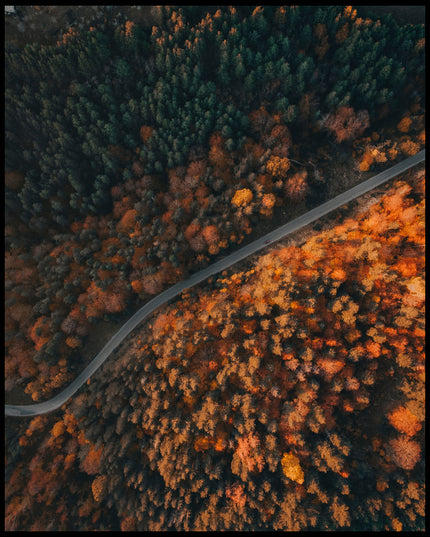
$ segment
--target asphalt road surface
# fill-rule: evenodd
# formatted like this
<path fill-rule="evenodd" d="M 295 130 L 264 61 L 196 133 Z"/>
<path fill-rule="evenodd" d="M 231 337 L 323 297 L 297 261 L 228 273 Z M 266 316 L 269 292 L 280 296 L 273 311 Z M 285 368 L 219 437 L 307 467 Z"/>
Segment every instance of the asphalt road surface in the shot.
<path fill-rule="evenodd" d="M 425 160 L 425 149 L 415 155 L 401 162 L 356 186 L 276 229 L 209 266 L 185 280 L 176 284 L 152 299 L 133 315 L 107 343 L 94 359 L 68 387 L 54 397 L 44 402 L 27 405 L 5 405 L 5 415 L 18 417 L 33 416 L 50 412 L 57 409 L 73 396 L 76 392 L 101 365 L 132 330 L 156 309 L 185 290 L 226 269 L 232 265 L 282 238 L 371 190 Z"/>

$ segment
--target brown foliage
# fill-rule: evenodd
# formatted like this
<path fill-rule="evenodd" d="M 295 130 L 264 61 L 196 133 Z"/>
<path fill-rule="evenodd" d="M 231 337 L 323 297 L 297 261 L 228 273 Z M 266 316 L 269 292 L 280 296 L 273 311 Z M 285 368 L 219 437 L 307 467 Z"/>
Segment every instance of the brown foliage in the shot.
<path fill-rule="evenodd" d="M 155 295 L 160 293 L 162 291 L 165 280 L 165 275 L 161 272 L 156 272 L 158 273 L 148 274 L 142 278 L 142 283 L 143 289 L 146 293 Z"/>
<path fill-rule="evenodd" d="M 264 106 L 261 106 L 259 109 L 255 110 L 249 114 L 249 118 L 252 130 L 257 133 L 263 136 L 267 135 L 274 126 L 274 120 L 272 116 L 267 112 Z"/>
<path fill-rule="evenodd" d="M 13 171 L 5 173 L 5 185 L 9 190 L 18 191 L 21 189 L 24 183 L 25 177 L 23 173 L 18 171 Z"/>
<path fill-rule="evenodd" d="M 134 229 L 136 225 L 136 221 L 137 211 L 134 209 L 129 209 L 123 216 L 117 225 L 117 230 L 118 232 L 127 233 Z"/>
<path fill-rule="evenodd" d="M 272 155 L 284 158 L 288 156 L 292 143 L 291 135 L 289 130 L 286 125 L 277 124 L 275 125 L 269 135 L 275 139 L 275 144 L 272 151 Z"/>
<path fill-rule="evenodd" d="M 126 517 L 121 520 L 121 525 L 120 523 L 121 531 L 135 531 L 136 525 L 136 520 L 132 517 Z"/>
<path fill-rule="evenodd" d="M 315 97 L 313 93 L 304 93 L 301 98 L 298 105 L 300 113 L 301 118 L 303 123 L 308 122 L 311 118 L 316 108 L 316 102 Z"/>
<path fill-rule="evenodd" d="M 73 40 L 78 37 L 79 33 L 76 28 L 69 27 L 67 31 L 62 36 L 62 42 L 58 41 L 57 45 L 65 44 Z"/>
<path fill-rule="evenodd" d="M 194 441 L 194 448 L 196 452 L 200 452 L 208 450 L 212 445 L 212 442 L 210 438 L 201 436 Z"/>
<path fill-rule="evenodd" d="M 417 442 L 409 439 L 405 436 L 399 436 L 401 437 L 394 438 L 390 440 L 387 447 L 387 451 L 396 465 L 403 469 L 412 470 L 421 458 L 421 451 L 420 444 Z"/>
<path fill-rule="evenodd" d="M 319 40 L 319 44 L 315 46 L 315 52 L 320 60 L 324 57 L 327 52 L 329 47 L 328 40 L 327 29 L 325 24 L 321 23 L 317 23 L 314 29 L 314 33 L 318 40 Z"/>
<path fill-rule="evenodd" d="M 42 492 L 45 487 L 49 481 L 50 475 L 41 468 L 35 468 L 32 472 L 29 480 L 27 485 L 27 489 L 31 496 L 35 496 Z"/>
<path fill-rule="evenodd" d="M 346 40 L 349 34 L 349 25 L 347 21 L 338 31 L 336 34 L 336 41 L 339 43 L 341 43 Z"/>
<path fill-rule="evenodd" d="M 64 320 L 61 325 L 61 329 L 67 334 L 69 335 L 76 331 L 77 325 L 78 327 L 78 322 L 69 314 Z"/>
<path fill-rule="evenodd" d="M 215 167 L 215 172 L 225 172 L 232 167 L 233 161 L 228 153 L 225 148 L 225 139 L 219 132 L 215 132 L 210 138 L 210 148 L 208 157 L 211 165 Z"/>
<path fill-rule="evenodd" d="M 51 432 L 54 437 L 58 437 L 62 435 L 64 433 L 65 429 L 65 425 L 63 421 L 61 420 L 57 422 L 56 422 L 53 427 Z"/>
<path fill-rule="evenodd" d="M 128 162 L 130 161 L 132 157 L 132 153 L 127 149 L 123 147 L 116 145 L 108 145 L 108 149 L 110 154 L 113 158 L 115 158 L 124 162 Z"/>
<path fill-rule="evenodd" d="M 318 358 L 317 363 L 320 368 L 328 378 L 330 378 L 339 372 L 343 368 L 344 364 L 343 360 L 339 360 L 327 358 Z"/>
<path fill-rule="evenodd" d="M 88 319 L 91 317 L 99 317 L 106 313 L 112 313 L 124 311 L 125 306 L 125 302 L 128 295 L 124 282 L 117 280 L 109 288 L 104 290 L 99 287 L 93 282 L 91 284 L 86 294 L 81 295 L 78 300 L 79 303 L 85 303 L 86 307 L 85 314 Z"/>
<path fill-rule="evenodd" d="M 402 118 L 402 120 L 398 123 L 397 128 L 398 130 L 403 133 L 407 133 L 412 123 L 412 120 L 407 116 L 406 116 Z"/>
<path fill-rule="evenodd" d="M 264 465 L 264 458 L 261 450 L 259 437 L 256 434 L 250 433 L 240 438 L 239 437 L 236 453 L 240 459 L 246 466 L 249 472 L 261 472 Z"/>
<path fill-rule="evenodd" d="M 273 212 L 273 208 L 275 205 L 276 201 L 276 197 L 274 194 L 268 193 L 270 194 L 264 194 L 262 198 L 261 203 L 260 214 L 262 214 L 266 216 L 272 216 Z"/>
<path fill-rule="evenodd" d="M 295 174 L 286 181 L 285 186 L 285 190 L 286 194 L 291 200 L 296 202 L 300 201 L 304 199 L 309 190 L 309 186 L 307 182 L 307 172 L 308 171 L 304 170 Z"/>
<path fill-rule="evenodd" d="M 125 26 L 125 36 L 127 37 L 131 37 L 133 33 L 133 29 L 135 25 L 135 23 L 130 21 L 126 21 Z"/>
<path fill-rule="evenodd" d="M 91 487 L 93 495 L 94 498 L 96 502 L 100 502 L 103 498 L 106 490 L 107 479 L 107 475 L 100 475 L 96 477 L 92 483 Z"/>
<path fill-rule="evenodd" d="M 204 160 L 199 160 L 197 161 L 192 161 L 189 165 L 186 172 L 186 178 L 194 178 L 199 179 L 202 177 L 206 170 L 206 161 Z"/>
<path fill-rule="evenodd" d="M 153 127 L 147 126 L 142 126 L 140 130 L 140 136 L 143 142 L 146 143 L 147 143 L 150 138 L 152 137 L 153 131 Z"/>
<path fill-rule="evenodd" d="M 349 508 L 342 502 L 336 497 L 335 500 L 330 506 L 330 511 L 332 512 L 333 518 L 337 523 L 341 527 L 347 527 L 351 525 L 350 523 Z"/>
<path fill-rule="evenodd" d="M 37 351 L 41 349 L 50 339 L 50 320 L 45 316 L 41 316 L 43 317 L 39 317 L 32 327 L 30 331 L 30 337 L 33 341 L 35 343 L 35 347 Z"/>
<path fill-rule="evenodd" d="M 334 134 L 338 143 L 351 140 L 356 137 L 362 135 L 365 129 L 369 127 L 369 116 L 367 111 L 363 110 L 356 113 L 352 107 L 346 106 L 342 106 L 332 113 L 328 115 L 324 122 L 324 127 L 330 132 Z"/>
<path fill-rule="evenodd" d="M 419 144 L 411 140 L 405 140 L 399 144 L 399 147 L 403 154 L 409 157 L 414 155 L 419 152 L 420 148 Z"/>
<path fill-rule="evenodd" d="M 143 290 L 143 283 L 139 278 L 138 280 L 134 280 L 131 282 L 131 286 L 132 286 L 134 292 L 138 294 L 142 292 Z"/>
<path fill-rule="evenodd" d="M 93 475 L 98 473 L 100 468 L 100 459 L 103 449 L 103 445 L 97 450 L 92 446 L 91 446 L 86 457 L 81 465 L 82 470 L 88 474 Z"/>
<path fill-rule="evenodd" d="M 70 336 L 66 338 L 65 343 L 70 347 L 74 349 L 75 348 L 79 347 L 81 344 L 81 340 L 78 338 L 71 336 Z"/>
<path fill-rule="evenodd" d="M 142 176 L 144 172 L 144 168 L 142 162 L 141 162 L 138 160 L 137 160 L 133 163 L 132 168 L 132 170 L 136 177 L 140 177 Z M 114 188 L 116 187 L 111 187 Z"/>
<path fill-rule="evenodd" d="M 202 234 L 205 240 L 208 245 L 213 245 L 219 242 L 220 238 L 220 236 L 217 227 L 214 225 L 210 225 L 205 227 L 202 229 Z"/>
<path fill-rule="evenodd" d="M 206 246 L 204 238 L 201 232 L 201 227 L 195 220 L 185 229 L 184 235 L 193 250 L 197 252 L 201 252 L 205 250 Z"/>
<path fill-rule="evenodd" d="M 239 507 L 244 507 L 246 503 L 247 499 L 247 495 L 244 493 L 244 489 L 243 484 L 235 483 L 226 487 L 225 492 L 226 497 L 230 499 L 233 503 Z"/>

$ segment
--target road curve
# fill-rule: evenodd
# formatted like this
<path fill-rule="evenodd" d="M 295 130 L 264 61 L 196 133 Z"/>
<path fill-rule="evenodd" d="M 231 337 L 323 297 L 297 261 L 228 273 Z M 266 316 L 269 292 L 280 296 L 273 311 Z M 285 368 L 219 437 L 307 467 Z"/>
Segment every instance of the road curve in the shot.
<path fill-rule="evenodd" d="M 185 290 L 199 283 L 236 263 L 306 225 L 360 196 L 425 160 L 425 148 L 415 155 L 399 163 L 339 195 L 265 235 L 195 274 L 186 280 L 179 282 L 152 299 L 132 316 L 106 344 L 92 361 L 68 387 L 54 397 L 44 402 L 27 405 L 5 405 L 5 415 L 18 417 L 33 416 L 50 412 L 59 408 L 74 394 L 103 363 L 113 351 L 134 328 L 156 309 Z"/>

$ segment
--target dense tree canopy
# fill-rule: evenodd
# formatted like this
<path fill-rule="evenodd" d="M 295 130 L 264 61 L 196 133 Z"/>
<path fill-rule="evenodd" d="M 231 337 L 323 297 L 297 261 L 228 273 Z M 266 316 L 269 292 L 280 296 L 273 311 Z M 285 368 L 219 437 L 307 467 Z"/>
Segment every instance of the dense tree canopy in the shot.
<path fill-rule="evenodd" d="M 191 291 L 154 316 L 87 386 L 55 415 L 37 417 L 24 423 L 16 437 L 7 437 L 8 476 L 6 490 L 6 527 L 36 529 L 233 530 L 419 530 L 424 528 L 424 254 L 424 172 L 416 172 L 396 182 L 381 199 L 366 210 L 320 232 L 313 232 L 300 247 L 296 244 L 282 245 L 216 278 L 211 286 Z"/>
<path fill-rule="evenodd" d="M 290 127 L 296 126 L 305 120 L 313 127 L 321 124 L 335 132 L 339 142 L 351 137 L 358 128 L 366 128 L 380 106 L 387 104 L 393 110 L 405 103 L 404 88 L 423 64 L 424 27 L 419 25 L 400 27 L 387 15 L 382 23 L 360 18 L 351 8 L 300 6 L 265 6 L 257 9 L 222 7 L 212 14 L 185 6 L 180 8 L 164 7 L 164 24 L 148 29 L 130 22 L 121 27 L 102 30 L 94 28 L 71 35 L 56 47 L 27 45 L 24 50 L 6 49 L 6 163 L 11 172 L 25 174 L 24 183 L 17 196 L 27 217 L 39 215 L 48 206 L 58 225 L 65 227 L 73 215 L 106 212 L 111 207 L 110 188 L 131 177 L 132 164 L 137 159 L 145 173 L 165 174 L 167 169 L 186 164 L 194 147 L 206 147 L 212 132 L 217 131 L 223 136 L 228 152 L 241 148 L 249 131 L 249 114 L 263 105 L 269 113 L 277 112 Z M 109 149 L 111 145 L 120 147 L 114 152 Z"/>
<path fill-rule="evenodd" d="M 334 189 L 346 189 L 337 164 L 346 160 L 357 181 L 417 152 L 425 146 L 424 25 L 398 25 L 391 17 L 361 18 L 351 6 L 151 6 L 150 25 L 105 14 L 70 29 L 54 44 L 5 45 L 5 390 L 13 397 L 26 395 L 34 401 L 45 400 L 70 383 L 112 334 L 142 303 L 242 243 L 324 201 Z M 262 258 L 255 266 L 208 283 L 208 292 L 184 294 L 183 301 L 156 314 L 150 325 L 60 412 L 7 428 L 6 523 L 8 529 L 256 529 L 363 529 L 414 529 L 422 527 L 423 333 L 422 181 L 412 190 L 403 182 L 367 215 L 310 239 L 302 248 L 286 247 Z M 390 406 L 382 398 L 389 386 L 397 404 Z M 366 420 L 373 425 L 361 439 Z M 382 422 L 371 416 L 375 404 Z"/>

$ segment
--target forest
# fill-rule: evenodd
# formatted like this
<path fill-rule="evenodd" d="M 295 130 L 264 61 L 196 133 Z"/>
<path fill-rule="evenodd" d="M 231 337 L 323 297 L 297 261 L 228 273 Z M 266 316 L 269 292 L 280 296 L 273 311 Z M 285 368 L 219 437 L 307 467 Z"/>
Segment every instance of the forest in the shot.
<path fill-rule="evenodd" d="M 91 359 L 87 344 L 104 346 L 93 334 L 104 323 L 124 321 L 147 300 L 280 223 L 325 201 L 335 182 L 349 184 L 332 170 L 339 159 L 363 180 L 425 148 L 425 24 L 400 24 L 390 15 L 362 16 L 358 6 L 152 6 L 153 25 L 105 16 L 81 27 L 71 26 L 56 43 L 5 44 L 5 389 L 7 402 L 44 401 L 66 387 Z M 208 283 L 144 324 L 141 335 L 128 340 L 61 412 L 28 420 L 6 420 L 6 526 L 10 529 L 313 529 L 420 529 L 423 525 L 423 407 L 422 234 L 423 178 L 410 176 L 371 215 L 339 225 L 307 245 L 262 256 L 254 267 Z M 365 440 L 358 438 L 376 403 L 380 411 Z M 400 405 L 386 410 L 386 384 Z"/>
<path fill-rule="evenodd" d="M 93 27 L 79 34 L 72 28 L 56 46 L 28 45 L 23 50 L 13 47 L 6 48 L 5 141 L 6 391 L 17 385 L 36 401 L 49 397 L 82 369 L 81 348 L 94 323 L 116 316 L 209 263 L 219 253 L 242 242 L 280 207 L 288 209 L 301 201 L 323 201 L 327 173 L 323 171 L 324 153 L 332 153 L 335 146 L 348 146 L 360 171 L 365 172 L 412 155 L 424 146 L 424 25 L 398 26 L 389 15 L 381 20 L 361 19 L 353 8 L 323 7 L 229 8 L 225 6 L 200 19 L 200 7 L 161 8 L 164 22 L 150 31 L 129 21 L 122 28 L 99 30 Z M 394 114 L 393 134 L 377 126 L 378 118 Z"/>
<path fill-rule="evenodd" d="M 123 344 L 114 360 L 108 360 L 87 386 L 55 413 L 19 421 L 7 436 L 6 527 L 10 529 L 151 530 L 343 530 L 377 531 L 424 530 L 424 397 L 424 170 L 397 179 L 388 191 L 366 210 L 312 235 L 302 244 L 276 245 L 269 253 L 245 260 L 209 284 L 193 289 L 159 312 L 128 342 Z"/>

